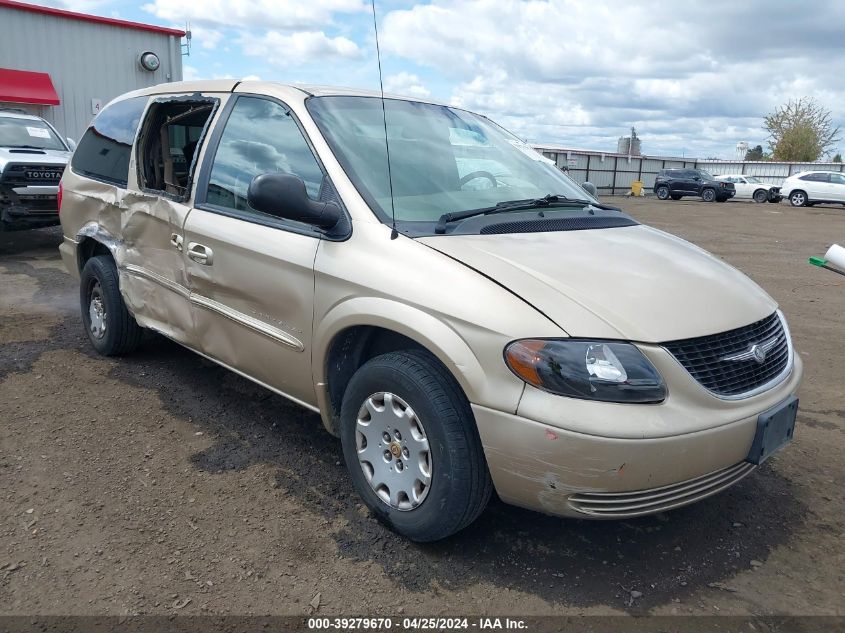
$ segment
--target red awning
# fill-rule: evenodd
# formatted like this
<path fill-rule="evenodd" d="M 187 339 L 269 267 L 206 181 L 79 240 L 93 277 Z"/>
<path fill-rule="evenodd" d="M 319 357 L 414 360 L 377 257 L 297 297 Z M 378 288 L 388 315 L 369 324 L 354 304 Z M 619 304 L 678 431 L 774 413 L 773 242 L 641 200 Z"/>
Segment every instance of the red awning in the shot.
<path fill-rule="evenodd" d="M 6 69 L 0 68 L 0 102 L 9 102 L 30 104 L 59 105 L 60 101 L 49 75 L 44 73 Z"/>

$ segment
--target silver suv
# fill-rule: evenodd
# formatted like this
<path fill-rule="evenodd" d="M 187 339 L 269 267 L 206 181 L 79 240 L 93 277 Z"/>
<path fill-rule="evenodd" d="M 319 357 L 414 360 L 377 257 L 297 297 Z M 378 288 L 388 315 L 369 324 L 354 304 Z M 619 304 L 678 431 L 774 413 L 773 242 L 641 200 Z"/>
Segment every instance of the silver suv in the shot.
<path fill-rule="evenodd" d="M 479 516 L 494 488 L 505 502 L 560 516 L 615 519 L 660 512 L 706 498 L 742 479 L 792 438 L 802 366 L 776 302 L 736 269 L 681 239 L 651 228 L 588 195 L 549 161 L 485 117 L 445 105 L 348 90 L 256 82 L 210 81 L 167 84 L 127 94 L 105 107 L 85 134 L 64 177 L 61 254 L 68 270 L 80 278 L 81 318 L 93 347 L 107 356 L 130 353 L 147 327 L 320 414 L 325 430 L 339 437 L 353 485 L 375 516 L 414 540 L 433 541 L 461 529 Z"/>
<path fill-rule="evenodd" d="M 58 185 L 73 148 L 70 139 L 63 140 L 54 128 L 44 119 L 21 111 L 0 109 L 0 230 L 15 230 L 55 225 L 59 223 L 58 210 Z"/>

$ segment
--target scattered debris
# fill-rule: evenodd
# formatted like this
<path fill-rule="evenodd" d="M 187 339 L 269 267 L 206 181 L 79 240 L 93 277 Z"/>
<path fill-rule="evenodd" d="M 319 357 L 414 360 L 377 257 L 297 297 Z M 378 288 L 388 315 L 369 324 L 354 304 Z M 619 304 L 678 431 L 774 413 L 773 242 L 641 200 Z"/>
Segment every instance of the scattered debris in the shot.
<path fill-rule="evenodd" d="M 191 598 L 187 597 L 181 600 L 177 599 L 172 605 L 172 609 L 181 609 L 188 605 L 192 600 Z"/>
<path fill-rule="evenodd" d="M 30 508 L 25 511 L 26 514 L 32 514 L 34 512 L 34 508 Z"/>
<path fill-rule="evenodd" d="M 314 611 L 317 611 L 320 605 L 321 597 L 321 592 L 318 592 L 309 603 L 311 607 L 312 607 Z"/>
<path fill-rule="evenodd" d="M 752 560 L 751 559 L 750 564 L 753 567 L 758 567 L 756 568 L 762 567 L 764 563 L 760 561 L 756 560 Z"/>

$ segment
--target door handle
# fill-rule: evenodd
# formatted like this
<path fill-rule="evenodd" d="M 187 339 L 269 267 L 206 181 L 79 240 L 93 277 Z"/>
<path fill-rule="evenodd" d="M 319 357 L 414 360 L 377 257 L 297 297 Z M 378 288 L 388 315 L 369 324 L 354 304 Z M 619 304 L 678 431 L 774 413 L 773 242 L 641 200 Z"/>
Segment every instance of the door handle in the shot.
<path fill-rule="evenodd" d="M 170 237 L 170 244 L 175 248 L 181 252 L 183 249 L 183 237 L 173 232 Z"/>
<path fill-rule="evenodd" d="M 213 262 L 213 254 L 212 249 L 196 242 L 189 242 L 187 254 L 190 259 L 200 264 L 210 266 Z"/>

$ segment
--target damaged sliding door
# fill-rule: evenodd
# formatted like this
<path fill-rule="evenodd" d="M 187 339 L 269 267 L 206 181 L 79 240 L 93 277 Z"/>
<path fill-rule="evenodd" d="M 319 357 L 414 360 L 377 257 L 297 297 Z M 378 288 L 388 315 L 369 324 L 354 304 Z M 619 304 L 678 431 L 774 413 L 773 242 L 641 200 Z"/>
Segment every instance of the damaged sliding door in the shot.
<path fill-rule="evenodd" d="M 121 280 L 127 305 L 141 325 L 195 348 L 195 341 L 189 289 L 185 267 L 186 257 L 182 228 L 193 204 L 191 193 L 194 172 L 206 133 L 227 94 L 215 93 L 153 99 L 148 106 L 138 137 L 130 169 L 130 178 L 137 177 L 137 184 L 124 198 L 125 207 L 122 234 L 124 238 L 125 256 L 120 266 Z"/>

